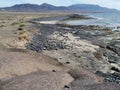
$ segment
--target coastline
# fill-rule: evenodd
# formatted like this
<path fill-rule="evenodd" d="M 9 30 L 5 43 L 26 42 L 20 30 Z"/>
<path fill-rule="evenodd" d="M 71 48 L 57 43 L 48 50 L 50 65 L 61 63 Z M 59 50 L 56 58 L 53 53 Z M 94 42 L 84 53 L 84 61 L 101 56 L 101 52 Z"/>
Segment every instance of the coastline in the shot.
<path fill-rule="evenodd" d="M 63 15 L 57 15 L 48 17 L 49 14 L 43 15 L 44 16 L 28 15 L 30 16 L 21 14 L 23 15 L 4 16 L 6 21 L 1 23 L 5 26 L 0 28 L 1 29 L 0 46 L 1 44 L 0 51 L 0 73 L 0 88 L 9 88 L 13 88 L 17 85 L 21 86 L 24 85 L 23 87 L 30 88 L 27 86 L 28 84 L 32 87 L 37 84 L 42 88 L 48 84 L 53 88 L 52 86 L 56 85 L 64 90 L 66 87 L 71 90 L 82 88 L 86 90 L 89 89 L 96 90 L 97 86 L 108 89 L 118 90 L 119 90 L 120 78 L 120 64 L 119 66 L 120 60 L 120 31 L 114 31 L 110 29 L 112 28 L 96 25 L 70 25 L 63 23 L 59 23 L 55 24 L 55 22 L 49 22 L 52 20 L 62 21 L 67 19 L 68 21 L 69 16 L 73 16 L 73 14 Z M 62 84 L 55 84 L 62 81 Z M 73 20 L 80 18 L 80 17 L 72 19 Z M 35 80 L 35 83 L 31 82 Z M 41 25 L 40 21 L 43 22 Z M 90 19 L 89 17 L 85 19 Z M 40 84 L 44 84 L 43 86 Z M 95 87 L 95 89 L 92 88 Z M 11 83 L 14 82 L 16 83 Z M 106 89 L 101 89 L 104 90 Z"/>
<path fill-rule="evenodd" d="M 64 64 L 66 62 L 70 62 L 72 66 L 72 67 L 90 70 L 91 71 L 99 75 L 103 74 L 102 77 L 107 81 L 120 83 L 118 78 L 117 77 L 119 78 L 119 64 L 116 63 L 119 63 L 120 56 L 119 38 L 119 31 L 112 31 L 111 28 L 103 26 L 95 25 L 73 25 L 61 24 L 45 23 L 40 25 L 42 26 L 38 27 L 41 28 L 42 31 L 43 29 L 43 33 L 47 33 L 45 35 L 41 33 L 42 42 L 44 44 L 37 46 L 37 42 L 39 45 L 41 42 L 41 41 L 36 41 L 39 36 L 37 37 L 36 35 L 35 37 L 31 43 L 31 44 L 28 45 L 28 49 L 34 50 L 38 52 L 42 50 L 45 54 L 58 59 L 58 61 Z M 94 62 L 98 63 L 92 66 L 88 62 L 88 66 L 86 65 L 83 66 L 78 64 L 79 62 L 79 61 L 75 61 L 79 58 L 81 58 L 78 56 L 83 56 L 84 54 L 85 56 L 86 57 L 81 57 L 82 59 L 80 62 L 84 63 L 86 62 L 84 61 L 91 59 L 90 63 L 92 63 L 93 60 Z M 93 52 L 87 48 L 88 49 L 83 49 L 81 48 L 91 47 L 92 44 L 94 49 L 94 51 Z M 63 56 L 67 54 L 71 56 L 72 57 L 69 57 Z M 113 62 L 116 66 L 117 64 L 117 67 L 112 66 Z M 74 40 L 73 40 L 72 37 L 77 38 L 79 38 Z M 80 42 L 81 42 L 79 45 L 79 43 L 75 43 L 75 41 Z M 76 54 L 69 53 L 67 52 L 73 52 Z M 66 35 L 69 34 L 74 35 L 71 37 L 70 35 Z M 115 78 L 113 74 L 117 74 Z M 67 41 L 65 38 L 66 36 L 68 39 Z M 71 58 L 71 60 L 70 61 L 67 59 Z M 116 36 L 117 37 L 114 36 L 118 34 L 118 37 Z M 84 45 L 83 43 L 88 43 Z M 99 58 L 100 60 L 102 62 L 99 62 Z M 79 51 L 79 47 L 81 47 L 80 49 Z M 79 53 L 79 55 L 75 55 Z M 62 57 L 60 56 L 58 55 L 62 55 Z M 38 33 L 40 33 L 39 30 Z M 108 38 L 111 37 L 111 39 Z M 73 46 L 71 45 L 72 43 L 73 45 Z M 94 56 L 94 57 L 92 56 L 93 54 Z M 87 56 L 89 58 L 86 58 Z M 98 60 L 98 62 L 95 61 Z M 114 68 L 116 69 L 111 69 Z M 70 39 L 70 43 L 69 41 Z M 76 44 L 76 46 L 74 45 Z M 83 58 L 85 58 L 84 60 Z M 97 47 L 99 48 L 96 48 Z M 62 54 L 63 53 L 65 54 Z M 105 76 L 107 77 L 104 77 Z"/>

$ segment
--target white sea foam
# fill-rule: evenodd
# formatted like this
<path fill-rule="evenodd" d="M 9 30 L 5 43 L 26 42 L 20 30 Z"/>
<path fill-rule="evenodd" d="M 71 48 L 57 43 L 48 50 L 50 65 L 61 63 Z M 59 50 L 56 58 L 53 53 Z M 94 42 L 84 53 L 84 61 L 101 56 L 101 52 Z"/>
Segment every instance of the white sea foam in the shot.
<path fill-rule="evenodd" d="M 55 24 L 59 21 L 39 21 L 39 23 L 44 24 Z"/>

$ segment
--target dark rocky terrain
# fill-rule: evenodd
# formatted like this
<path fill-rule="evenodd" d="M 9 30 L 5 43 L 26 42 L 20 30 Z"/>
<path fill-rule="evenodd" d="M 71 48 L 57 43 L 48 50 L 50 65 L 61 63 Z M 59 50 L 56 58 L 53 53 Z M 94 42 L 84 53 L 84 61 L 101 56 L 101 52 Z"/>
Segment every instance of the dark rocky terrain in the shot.
<path fill-rule="evenodd" d="M 119 45 L 120 45 L 119 39 L 109 40 L 107 39 L 108 35 L 112 37 L 112 36 L 114 33 L 114 31 L 111 31 L 110 28 L 106 27 L 94 26 L 83 26 L 85 25 L 78 26 L 64 25 L 60 24 L 56 25 L 52 25 L 44 24 L 39 27 L 40 29 L 37 34 L 33 37 L 33 39 L 30 44 L 26 45 L 28 49 L 38 51 L 36 52 L 42 51 L 46 54 L 53 57 L 57 58 L 59 62 L 64 63 L 62 64 L 68 63 L 75 68 L 87 69 L 105 78 L 105 80 L 112 82 L 120 83 L 119 81 L 120 79 L 119 77 L 120 69 L 119 65 L 120 61 L 120 54 L 119 56 L 120 50 L 118 49 L 120 49 Z M 77 39 L 72 40 L 74 36 Z M 85 48 L 90 48 L 86 50 Z M 59 54 L 63 56 L 61 56 L 57 55 Z M 82 43 L 77 43 L 77 42 L 81 42 Z M 84 44 L 84 43 L 88 43 L 89 44 Z M 67 58 L 66 55 L 69 55 Z M 71 36 L 72 34 L 73 36 L 73 37 Z M 80 41 L 82 40 L 83 42 Z M 70 58 L 71 60 L 68 59 Z M 80 64 L 82 63 L 83 65 Z M 79 49 L 80 47 L 80 51 Z"/>
<path fill-rule="evenodd" d="M 80 25 L 76 26 L 72 25 L 61 24 L 64 20 L 75 19 L 92 19 L 90 18 L 81 16 L 74 14 L 75 15 L 67 14 L 30 14 L 18 13 L 14 14 L 12 13 L 6 14 L 1 13 L 0 16 L 1 21 L 0 24 L 1 25 L 0 32 L 0 90 L 120 90 L 120 35 L 120 31 L 113 31 L 108 27 L 104 27 L 96 25 Z M 54 20 L 60 20 L 60 22 L 56 24 L 52 22 L 47 22 Z M 45 20 L 44 24 L 40 22 Z"/>
<path fill-rule="evenodd" d="M 14 90 L 12 89 L 19 90 L 34 90 L 32 89 L 37 90 L 119 90 L 120 86 L 118 84 L 112 83 L 105 83 L 101 82 L 101 80 L 95 75 L 87 71 L 79 71 L 75 70 L 71 70 L 67 73 L 63 72 L 38 72 L 32 73 L 18 77 L 7 80 L 1 82 L 1 90 Z"/>

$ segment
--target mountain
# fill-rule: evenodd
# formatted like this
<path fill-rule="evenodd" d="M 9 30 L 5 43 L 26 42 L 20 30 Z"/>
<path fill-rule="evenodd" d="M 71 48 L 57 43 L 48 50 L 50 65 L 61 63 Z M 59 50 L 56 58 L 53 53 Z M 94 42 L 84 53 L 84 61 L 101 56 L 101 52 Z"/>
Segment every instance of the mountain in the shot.
<path fill-rule="evenodd" d="M 41 4 L 41 6 L 40 4 L 39 9 L 44 10 L 49 10 L 47 11 L 52 10 L 68 10 L 68 8 L 63 6 L 58 6 L 60 7 L 52 5 L 45 3 Z"/>
<path fill-rule="evenodd" d="M 17 12 L 39 12 L 54 11 L 74 11 L 89 12 L 117 12 L 119 11 L 115 9 L 111 9 L 104 7 L 102 7 L 98 5 L 86 4 L 77 4 L 71 5 L 67 7 L 63 6 L 55 6 L 50 4 L 44 3 L 40 5 L 34 4 L 17 4 L 13 6 L 9 7 L 0 8 L 0 11 L 4 11 Z"/>
<path fill-rule="evenodd" d="M 20 12 L 27 12 L 25 11 L 29 12 L 34 11 L 39 11 L 39 5 L 33 4 L 16 4 L 16 5 L 9 7 L 2 8 L 2 10 L 7 11 Z"/>
<path fill-rule="evenodd" d="M 68 7 L 70 10 L 82 11 L 85 12 L 83 11 L 90 12 L 117 12 L 119 11 L 115 9 L 111 9 L 104 7 L 102 7 L 98 5 L 86 4 L 74 4 L 76 5 L 72 5 Z"/>

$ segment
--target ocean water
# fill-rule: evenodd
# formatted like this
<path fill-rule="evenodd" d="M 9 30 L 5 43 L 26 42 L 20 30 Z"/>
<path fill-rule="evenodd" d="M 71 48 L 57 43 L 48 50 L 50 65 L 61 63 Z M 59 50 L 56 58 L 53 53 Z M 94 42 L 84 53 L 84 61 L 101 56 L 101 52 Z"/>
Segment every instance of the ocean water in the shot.
<path fill-rule="evenodd" d="M 81 20 L 74 20 L 68 21 L 65 23 L 72 25 L 100 25 L 104 26 L 102 25 L 109 27 L 110 27 L 114 30 L 120 30 L 120 13 L 90 13 L 88 14 L 84 14 L 88 16 L 88 17 L 92 17 L 96 19 Z"/>

